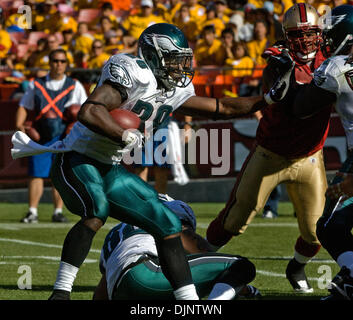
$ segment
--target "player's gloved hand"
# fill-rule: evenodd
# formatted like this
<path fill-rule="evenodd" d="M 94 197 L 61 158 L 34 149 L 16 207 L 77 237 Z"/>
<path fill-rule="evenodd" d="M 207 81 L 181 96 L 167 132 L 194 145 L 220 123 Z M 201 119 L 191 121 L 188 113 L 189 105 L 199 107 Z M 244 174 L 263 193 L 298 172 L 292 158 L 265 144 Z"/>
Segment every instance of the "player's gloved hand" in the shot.
<path fill-rule="evenodd" d="M 269 63 L 275 64 L 275 68 L 280 75 L 268 93 L 264 95 L 264 99 L 268 104 L 272 104 L 281 101 L 286 95 L 288 91 L 290 83 L 291 76 L 295 63 L 289 54 L 287 50 L 283 50 L 280 55 L 274 56 L 269 57 Z"/>
<path fill-rule="evenodd" d="M 143 147 L 145 138 L 144 137 L 144 136 L 139 130 L 135 129 L 128 129 L 130 130 L 125 130 L 123 135 L 122 138 L 123 142 L 125 143 L 126 149 L 131 150 L 135 148 L 139 148 Z"/>

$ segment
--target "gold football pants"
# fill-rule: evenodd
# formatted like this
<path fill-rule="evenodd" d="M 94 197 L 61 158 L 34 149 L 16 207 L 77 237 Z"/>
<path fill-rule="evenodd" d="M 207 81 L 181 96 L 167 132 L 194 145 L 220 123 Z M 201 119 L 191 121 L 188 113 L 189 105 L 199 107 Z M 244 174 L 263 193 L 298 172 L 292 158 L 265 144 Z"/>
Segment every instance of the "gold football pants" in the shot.
<path fill-rule="evenodd" d="M 321 150 L 310 156 L 298 159 L 293 159 L 289 160 L 257 145 L 251 152 L 246 160 L 238 177 L 230 198 L 225 208 L 224 223 L 224 229 L 233 234 L 240 234 L 244 232 L 256 214 L 261 212 L 271 192 L 279 183 L 285 183 L 289 197 L 293 204 L 297 217 L 301 237 L 309 244 L 320 244 L 316 235 L 316 223 L 323 212 L 325 201 L 325 192 L 327 187 L 327 183 L 322 150 Z"/>

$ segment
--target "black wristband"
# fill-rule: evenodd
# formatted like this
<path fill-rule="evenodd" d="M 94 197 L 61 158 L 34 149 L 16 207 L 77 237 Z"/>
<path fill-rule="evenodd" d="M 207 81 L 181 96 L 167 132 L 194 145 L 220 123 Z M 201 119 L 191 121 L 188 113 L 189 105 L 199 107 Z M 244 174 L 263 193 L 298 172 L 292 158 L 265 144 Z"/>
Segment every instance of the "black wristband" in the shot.
<path fill-rule="evenodd" d="M 216 98 L 216 110 L 213 116 L 213 120 L 215 121 L 218 120 L 219 112 L 219 100 L 220 99 Z"/>

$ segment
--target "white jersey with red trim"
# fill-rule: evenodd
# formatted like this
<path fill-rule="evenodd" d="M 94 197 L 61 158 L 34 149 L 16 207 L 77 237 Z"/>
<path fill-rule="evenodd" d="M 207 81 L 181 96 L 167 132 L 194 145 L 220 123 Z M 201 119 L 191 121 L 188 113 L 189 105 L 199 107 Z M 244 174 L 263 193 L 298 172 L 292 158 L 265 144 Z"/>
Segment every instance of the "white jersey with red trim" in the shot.
<path fill-rule="evenodd" d="M 336 94 L 337 98 L 335 106 L 337 112 L 340 116 L 347 138 L 348 148 L 353 149 L 353 62 L 349 62 L 349 56 L 343 55 L 332 57 L 324 61 L 314 74 L 314 81 L 316 86 Z"/>

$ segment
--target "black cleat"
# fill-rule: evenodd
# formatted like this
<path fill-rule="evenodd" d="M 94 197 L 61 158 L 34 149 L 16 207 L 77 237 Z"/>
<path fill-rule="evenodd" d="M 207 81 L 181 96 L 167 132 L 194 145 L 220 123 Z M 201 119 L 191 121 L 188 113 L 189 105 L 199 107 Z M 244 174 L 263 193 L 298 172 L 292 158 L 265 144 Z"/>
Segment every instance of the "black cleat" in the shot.
<path fill-rule="evenodd" d="M 36 215 L 29 211 L 24 218 L 21 219 L 20 222 L 25 223 L 38 223 L 38 215 Z"/>
<path fill-rule="evenodd" d="M 70 293 L 69 291 L 61 290 L 54 289 L 52 294 L 51 295 L 48 300 L 70 300 Z"/>
<path fill-rule="evenodd" d="M 53 214 L 52 218 L 52 222 L 59 222 L 64 223 L 68 222 L 68 219 L 61 213 L 57 213 L 59 214 Z"/>
<path fill-rule="evenodd" d="M 244 288 L 238 293 L 238 297 L 240 298 L 251 299 L 258 299 L 262 297 L 262 296 L 260 292 L 257 288 L 253 286 L 248 284 L 249 285 L 244 286 Z"/>
<path fill-rule="evenodd" d="M 329 290 L 331 294 L 332 295 L 339 299 L 340 298 L 346 300 L 353 300 L 353 279 L 350 275 L 350 268 L 349 270 L 346 266 L 342 267 L 339 273 L 335 276 L 331 282 Z"/>
<path fill-rule="evenodd" d="M 293 258 L 289 262 L 286 269 L 286 277 L 295 291 L 299 293 L 311 293 L 315 290 L 311 287 L 307 279 L 304 269 L 306 264 L 302 264 L 298 262 Z"/>

